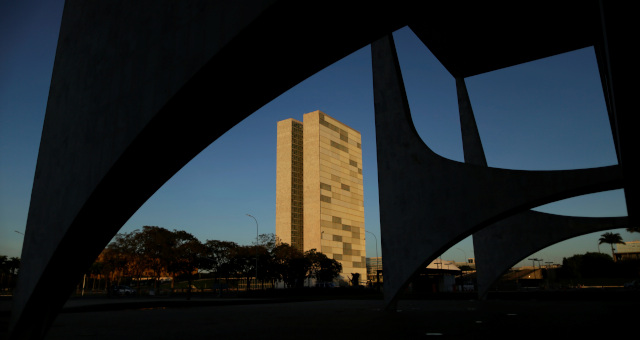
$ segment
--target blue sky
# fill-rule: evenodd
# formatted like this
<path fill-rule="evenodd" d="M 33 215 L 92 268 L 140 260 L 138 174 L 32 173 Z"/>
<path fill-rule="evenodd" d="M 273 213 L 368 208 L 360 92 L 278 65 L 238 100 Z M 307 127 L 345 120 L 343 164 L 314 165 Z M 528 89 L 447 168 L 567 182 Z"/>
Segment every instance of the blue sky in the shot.
<path fill-rule="evenodd" d="M 367 46 L 306 80 L 260 109 L 204 150 L 169 181 L 134 214 L 120 231 L 126 232 L 148 225 L 187 230 L 202 240 L 213 239 L 228 240 L 247 245 L 255 239 L 256 225 L 247 213 L 257 217 L 260 233 L 275 233 L 275 195 L 276 121 L 292 117 L 301 120 L 302 114 L 319 109 L 361 132 L 362 138 L 366 229 L 380 238 L 370 50 Z M 593 49 L 587 48 L 557 56 L 472 77 L 466 80 L 489 166 L 514 169 L 545 170 L 584 168 L 617 164 Z M 24 231 L 62 11 L 62 0 L 54 1 L 2 2 L 0 10 L 0 254 L 20 257 L 22 236 L 13 230 Z M 413 117 L 418 132 L 429 147 L 442 156 L 463 162 L 454 79 L 407 27 L 394 33 Z M 537 208 L 542 211 L 574 216 L 626 216 L 623 192 L 618 190 L 566 200 Z M 602 232 L 569 240 L 537 252 L 533 256 L 559 264 L 564 256 L 598 250 L 597 241 Z M 472 241 L 468 238 L 444 253 L 442 259 L 459 261 L 473 254 Z M 375 256 L 374 238 L 367 233 L 367 256 Z M 616 229 L 626 241 L 640 239 L 640 234 L 631 234 L 622 229 Z M 520 264 L 530 265 L 526 259 Z"/>

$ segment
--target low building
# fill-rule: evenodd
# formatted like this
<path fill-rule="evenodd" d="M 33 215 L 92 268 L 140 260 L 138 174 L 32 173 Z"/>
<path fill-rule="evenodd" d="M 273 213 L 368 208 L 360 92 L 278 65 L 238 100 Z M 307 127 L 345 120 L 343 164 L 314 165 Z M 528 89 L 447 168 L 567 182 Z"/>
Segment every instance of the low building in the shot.
<path fill-rule="evenodd" d="M 366 258 L 367 278 L 368 282 L 372 283 L 379 282 L 383 282 L 382 273 L 382 257 L 372 257 Z"/>
<path fill-rule="evenodd" d="M 640 241 L 633 241 L 625 242 L 625 244 L 617 244 L 616 246 L 615 259 L 616 261 L 620 260 L 624 261 L 625 260 L 640 260 Z"/>

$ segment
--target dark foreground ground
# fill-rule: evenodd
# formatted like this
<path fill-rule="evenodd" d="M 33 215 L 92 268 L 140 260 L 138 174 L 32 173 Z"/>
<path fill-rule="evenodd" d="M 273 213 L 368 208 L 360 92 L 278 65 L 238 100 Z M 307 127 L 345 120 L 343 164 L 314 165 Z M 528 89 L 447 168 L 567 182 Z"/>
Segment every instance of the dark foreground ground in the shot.
<path fill-rule="evenodd" d="M 614 292 L 595 291 L 552 293 L 533 292 L 521 294 L 495 294 L 485 301 L 479 301 L 463 295 L 428 296 L 421 299 L 403 300 L 398 303 L 398 312 L 383 312 L 381 300 L 363 297 L 313 300 L 272 298 L 233 299 L 197 298 L 187 301 L 181 298 L 168 298 L 72 299 L 55 321 L 46 339 L 314 339 L 412 339 L 433 337 L 471 339 L 528 339 L 541 338 L 588 339 L 617 337 L 630 332 L 635 338 L 638 334 L 640 292 L 614 291 Z M 6 312 L 3 316 L 3 328 L 7 317 Z"/>

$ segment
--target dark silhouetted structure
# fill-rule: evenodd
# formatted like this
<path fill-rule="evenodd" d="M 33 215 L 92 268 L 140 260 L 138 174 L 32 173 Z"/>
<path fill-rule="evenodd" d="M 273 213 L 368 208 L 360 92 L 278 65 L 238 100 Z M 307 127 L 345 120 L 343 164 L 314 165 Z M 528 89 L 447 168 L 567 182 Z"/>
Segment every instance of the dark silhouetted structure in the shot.
<path fill-rule="evenodd" d="M 631 224 L 637 211 L 637 185 L 633 178 L 638 172 L 631 138 L 636 126 L 630 121 L 632 98 L 630 89 L 637 71 L 629 61 L 636 23 L 627 4 L 595 1 L 543 2 L 523 1 L 506 5 L 486 3 L 391 1 L 364 4 L 339 1 L 175 1 L 133 2 L 125 0 L 104 2 L 66 0 L 33 187 L 22 257 L 22 266 L 12 312 L 11 329 L 13 338 L 42 338 L 80 276 L 129 217 L 176 172 L 213 141 L 257 109 L 306 78 L 352 52 L 373 42 L 373 59 L 382 238 L 385 274 L 385 298 L 390 307 L 409 276 L 435 254 L 466 236 L 512 214 L 560 198 L 619 187 L 624 187 Z M 511 171 L 449 161 L 432 153 L 417 136 L 411 123 L 392 40 L 384 36 L 408 24 L 456 79 L 588 46 L 595 46 L 619 164 L 607 168 L 556 172 Z M 301 60 L 299 51 L 312 51 Z M 441 192 L 446 191 L 451 199 L 442 199 Z"/>

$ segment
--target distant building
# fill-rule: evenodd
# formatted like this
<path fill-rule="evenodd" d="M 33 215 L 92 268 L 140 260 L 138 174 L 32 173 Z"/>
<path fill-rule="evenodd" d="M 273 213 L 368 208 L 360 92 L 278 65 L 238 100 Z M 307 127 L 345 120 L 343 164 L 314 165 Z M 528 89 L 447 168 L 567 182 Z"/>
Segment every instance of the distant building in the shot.
<path fill-rule="evenodd" d="M 476 267 L 475 260 L 475 258 L 466 258 L 468 259 L 464 262 L 455 262 L 455 264 L 456 266 L 461 268 L 465 266 L 467 266 L 471 268 L 471 270 L 475 271 Z"/>
<path fill-rule="evenodd" d="M 277 143 L 276 218 L 276 237 L 302 251 L 306 251 L 313 248 L 342 263 L 344 280 L 348 280 L 353 273 L 359 273 L 361 282 L 367 279 L 366 263 L 362 165 L 361 134 L 355 130 L 320 111 L 303 114 L 303 122 L 291 118 L 278 122 Z"/>
<path fill-rule="evenodd" d="M 383 267 L 382 262 L 382 257 L 371 257 L 366 259 L 367 277 L 370 282 L 374 283 L 378 278 L 383 283 L 383 278 L 382 271 Z M 378 276 L 377 273 L 378 271 L 380 271 Z"/>
<path fill-rule="evenodd" d="M 616 260 L 636 260 L 640 259 L 640 241 L 630 241 L 623 244 L 616 244 L 616 250 L 615 254 Z"/>
<path fill-rule="evenodd" d="M 461 277 L 462 272 L 459 267 L 457 267 L 454 261 L 444 261 L 438 258 L 434 260 L 426 266 L 417 271 L 412 278 L 409 287 L 409 292 L 446 292 L 467 290 L 461 280 L 456 279 Z"/>

